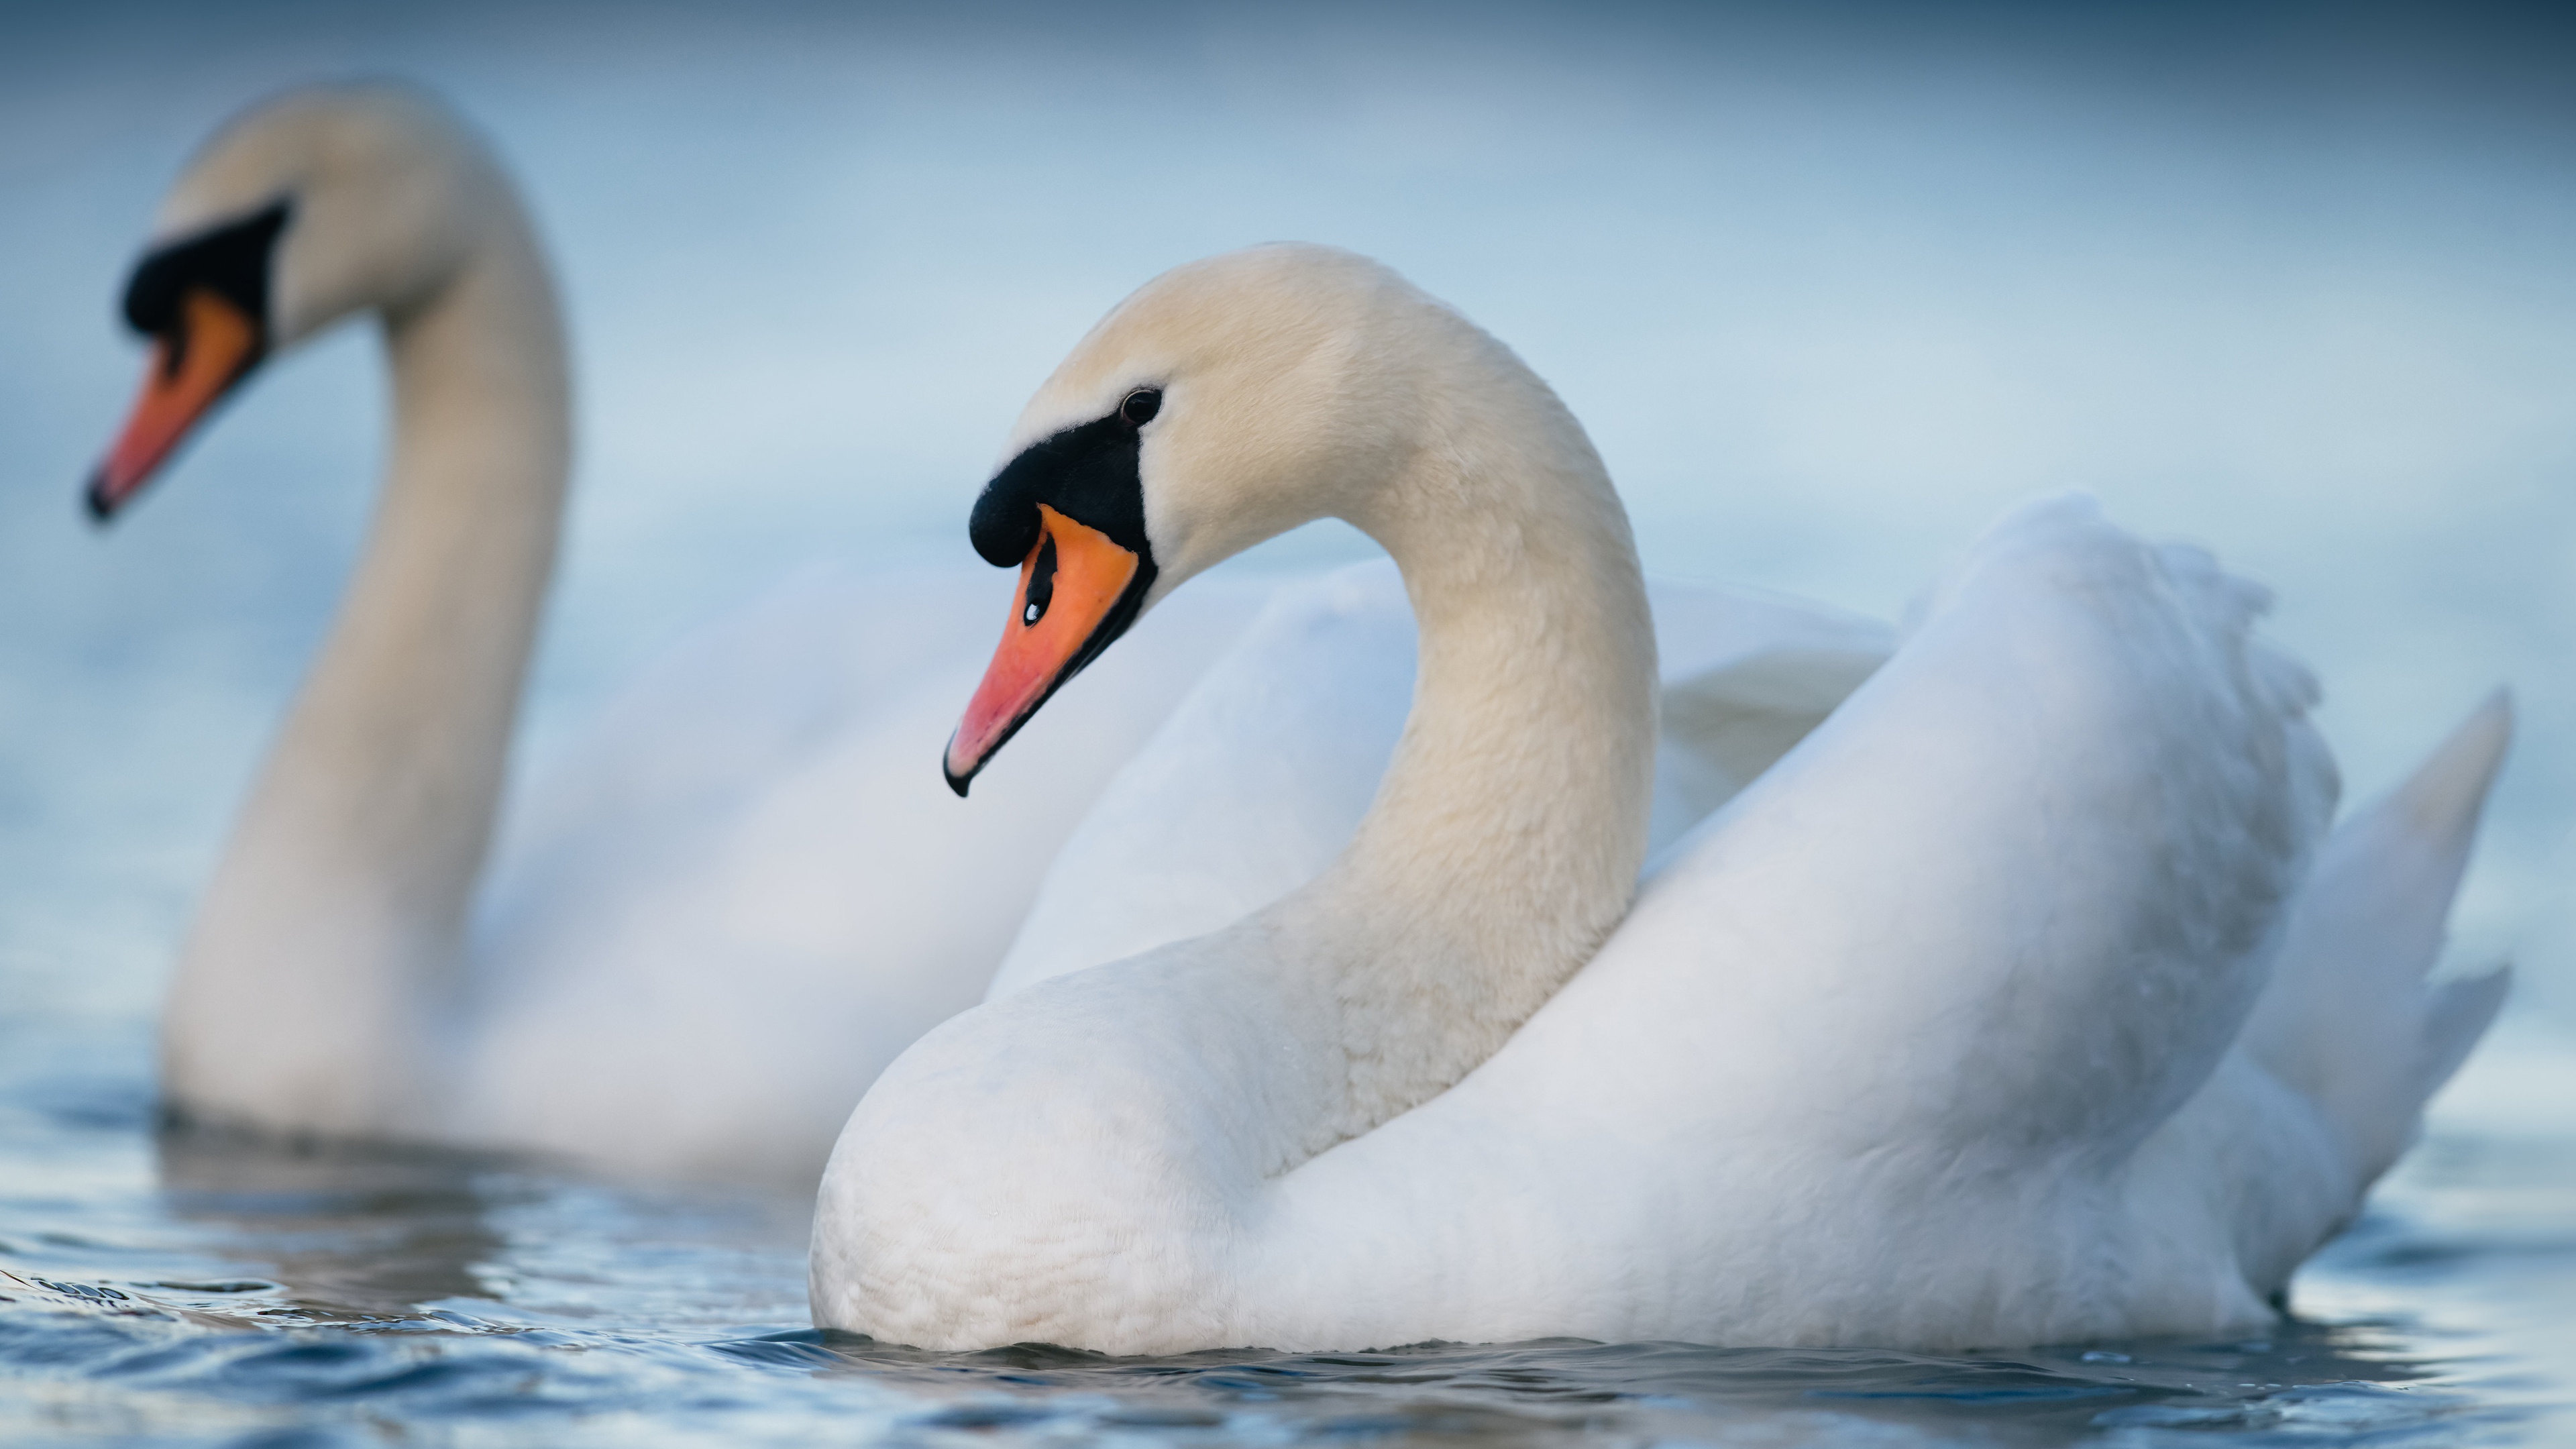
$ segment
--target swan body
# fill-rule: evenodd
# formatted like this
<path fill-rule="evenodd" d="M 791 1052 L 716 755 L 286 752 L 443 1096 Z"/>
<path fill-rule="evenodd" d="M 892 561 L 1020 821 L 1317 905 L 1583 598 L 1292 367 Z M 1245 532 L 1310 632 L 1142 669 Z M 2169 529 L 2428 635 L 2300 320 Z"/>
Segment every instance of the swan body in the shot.
<path fill-rule="evenodd" d="M 2503 974 L 2427 987 L 2449 901 L 2510 727 L 2502 698 L 2481 707 L 2406 785 L 2329 832 L 2337 786 L 2300 668 L 2250 637 L 2264 595 L 2194 551 L 2141 544 L 2079 498 L 2044 499 L 2004 517 L 1928 598 L 1889 661 L 1639 878 L 1654 787 L 1656 643 L 1623 512 L 1579 426 L 1506 349 L 1381 267 L 1329 249 L 1277 246 L 1196 263 L 1153 281 L 1094 329 L 1031 404 L 977 519 L 987 558 L 1025 542 L 1024 599 L 1044 563 L 1127 580 L 1148 606 L 1219 557 L 1320 513 L 1346 518 L 1388 547 L 1419 622 L 1413 711 L 1358 830 L 1314 880 L 1206 935 L 1027 983 L 937 1027 L 885 1070 L 843 1129 L 818 1197 L 811 1293 L 817 1323 L 938 1349 L 1039 1340 L 1122 1354 L 1248 1345 L 1307 1350 L 1546 1337 L 1949 1349 L 2116 1336 L 2231 1333 L 2266 1322 L 2295 1265 L 2348 1219 L 2501 1000 Z M 1007 736 L 1030 656 L 1007 638 L 948 763 L 969 776 Z M 1169 728 L 1247 685 L 1220 668 Z"/>
<path fill-rule="evenodd" d="M 163 1092 L 184 1116 L 286 1134 L 410 1139 L 566 1153 L 618 1171 L 811 1178 L 855 1099 L 885 1061 L 932 1023 L 976 1000 L 1051 855 L 1101 786 L 1253 609 L 1255 590 L 1232 590 L 1202 619 L 1178 618 L 1060 702 L 1083 721 L 961 813 L 919 761 L 993 628 L 991 580 L 941 572 L 812 576 L 701 632 L 652 669 L 513 806 L 486 878 L 523 677 L 554 558 L 570 450 L 568 372 L 551 282 L 534 232 L 502 168 L 456 116 L 409 88 L 373 85 L 298 90 L 252 110 L 216 136 L 172 191 L 128 298 L 128 315 L 161 349 L 132 422 L 91 486 L 100 515 L 122 507 L 198 420 L 266 357 L 353 313 L 380 318 L 392 377 L 394 437 L 375 520 L 342 609 L 243 807 L 184 944 L 163 1020 Z"/>

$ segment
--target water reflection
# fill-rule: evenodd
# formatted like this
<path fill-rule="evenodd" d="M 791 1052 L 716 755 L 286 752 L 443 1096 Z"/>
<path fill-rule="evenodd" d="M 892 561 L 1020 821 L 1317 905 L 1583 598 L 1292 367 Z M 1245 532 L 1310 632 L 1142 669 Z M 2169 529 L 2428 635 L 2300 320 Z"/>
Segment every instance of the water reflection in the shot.
<path fill-rule="evenodd" d="M 1035 1345 L 952 1356 L 802 1328 L 802 1203 L 760 1193 L 632 1187 L 506 1158 L 428 1151 L 299 1147 L 220 1133 L 154 1130 L 147 1113 L 111 1111 L 73 1078 L 37 1073 L 0 1087 L 0 1383 L 0 1441 L 139 1434 L 174 1443 L 221 1443 L 255 1431 L 371 1435 L 391 1416 L 421 1433 L 527 1443 L 736 1442 L 763 1437 L 977 1444 L 1149 1439 L 1177 1444 L 1343 1442 L 1560 1444 L 1603 1439 L 2033 1445 L 2099 1437 L 2119 1443 L 2376 1439 L 2514 1430 L 2518 1408 L 2476 1377 L 2484 1343 L 2338 1305 L 2330 1322 L 2290 1320 L 2263 1342 L 2098 1345 L 1983 1357 L 1555 1342 L 1320 1355 L 1226 1352 L 1121 1361 Z M 2493 1206 L 2479 1190 L 2496 1154 L 2446 1149 L 2429 1155 L 2406 1212 L 2377 1212 L 2323 1267 L 2329 1280 L 2430 1296 L 2429 1272 L 2510 1294 L 2528 1266 L 2513 1257 L 2443 1257 L 2445 1202 Z"/>
<path fill-rule="evenodd" d="M 163 1200 L 173 1217 L 205 1229 L 205 1240 L 248 1272 L 276 1280 L 293 1304 L 322 1320 L 400 1317 L 448 1299 L 494 1299 L 484 1279 L 505 1245 L 486 1217 L 496 1201 L 513 1193 L 491 1159 L 434 1150 L 339 1144 L 300 1144 L 184 1125 L 163 1125 L 154 1142 Z"/>
<path fill-rule="evenodd" d="M 1289 1356 L 1209 1353 L 1154 1360 L 1110 1360 L 1032 1344 L 968 1356 L 922 1354 L 839 1333 L 804 1331 L 717 1346 L 748 1361 L 911 1382 L 928 1391 L 981 1390 L 918 1421 L 931 1428 L 1214 1427 L 1250 1412 L 1298 1437 L 1508 1438 L 1604 1432 L 1707 1432 L 1712 1415 L 1731 1425 L 1972 1435 L 1977 1443 L 2053 1444 L 2106 1428 L 2257 1432 L 2325 1427 L 2392 1433 L 2482 1413 L 2466 1396 L 2422 1387 L 2439 1369 L 2393 1352 L 2381 1326 L 2290 1323 L 2266 1341 L 2222 1344 L 2151 1342 L 1974 1358 L 1827 1350 L 1716 1350 L 1681 1344 L 1534 1343 L 1497 1348 L 1432 1345 L 1384 1353 Z"/>

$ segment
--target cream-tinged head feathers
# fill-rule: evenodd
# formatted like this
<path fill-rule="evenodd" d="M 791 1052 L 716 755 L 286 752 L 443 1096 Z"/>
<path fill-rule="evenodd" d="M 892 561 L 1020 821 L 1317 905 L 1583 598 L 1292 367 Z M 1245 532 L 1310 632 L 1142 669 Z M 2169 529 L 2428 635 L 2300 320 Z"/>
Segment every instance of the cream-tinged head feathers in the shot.
<path fill-rule="evenodd" d="M 1160 411 L 1141 431 L 1139 462 L 1145 523 L 1158 573 L 1148 604 L 1198 572 L 1266 538 L 1322 517 L 1341 517 L 1370 530 L 1379 491 L 1404 472 L 1424 441 L 1426 359 L 1464 344 L 1490 340 L 1389 269 L 1357 254 L 1312 244 L 1273 244 L 1197 261 L 1166 272 L 1131 295 L 1087 334 L 1028 404 L 1011 435 L 1006 460 L 1068 428 L 1110 415 L 1138 388 L 1162 391 Z"/>
<path fill-rule="evenodd" d="M 122 307 L 128 324 L 157 347 L 134 409 L 90 483 L 87 501 L 98 519 L 110 518 L 148 482 L 209 412 L 272 355 L 357 312 L 380 314 L 391 340 L 436 316 L 481 316 L 486 321 L 426 328 L 444 339 L 390 351 L 398 369 L 442 354 L 426 375 L 454 380 L 475 374 L 534 430 L 561 435 L 561 421 L 540 422 L 568 404 L 559 320 L 541 249 L 501 165 L 462 120 L 433 98 L 403 85 L 370 83 L 296 89 L 257 105 L 221 129 L 184 172 L 162 207 L 150 245 L 129 278 Z M 414 389 L 417 404 L 456 393 L 443 386 Z"/>
<path fill-rule="evenodd" d="M 424 303 L 465 266 L 494 226 L 524 226 L 499 163 L 463 119 L 428 93 L 396 82 L 368 82 L 300 88 L 261 103 L 220 129 L 189 166 L 166 199 L 153 227 L 153 246 L 176 245 L 282 204 L 286 214 L 269 269 L 267 335 L 272 350 L 290 345 L 353 313 L 374 308 L 395 317 Z"/>
<path fill-rule="evenodd" d="M 1009 737 L 1143 612 L 1200 571 L 1268 538 L 1326 516 L 1348 521 L 1389 549 L 1416 587 L 1434 571 L 1541 579 L 1577 555 L 1634 579 L 1633 550 L 1624 514 L 1588 439 L 1554 394 L 1502 344 L 1377 262 L 1329 247 L 1276 243 L 1203 260 L 1166 272 L 1129 297 L 1084 337 L 1026 408 L 970 519 L 970 538 L 987 562 L 1023 571 L 1012 622 L 942 759 L 948 781 L 960 792 Z"/>

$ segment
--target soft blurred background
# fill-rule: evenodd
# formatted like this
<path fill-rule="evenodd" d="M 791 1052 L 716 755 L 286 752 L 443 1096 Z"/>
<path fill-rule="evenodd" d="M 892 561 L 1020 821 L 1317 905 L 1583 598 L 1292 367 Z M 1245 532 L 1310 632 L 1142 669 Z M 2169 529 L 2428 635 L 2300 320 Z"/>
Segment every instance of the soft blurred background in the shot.
<path fill-rule="evenodd" d="M 963 514 L 1020 402 L 1095 316 L 1162 267 L 1261 239 L 1327 240 L 1386 260 L 1517 347 L 1584 418 L 1630 503 L 1649 566 L 1892 615 L 2000 507 L 2039 490 L 2085 487 L 2136 530 L 2199 542 L 2280 593 L 2271 633 L 2317 668 L 2351 799 L 2383 788 L 2491 687 L 2514 688 L 2523 725 L 2457 918 L 2462 960 L 2514 959 L 2523 984 L 2491 1049 L 2448 1100 L 2411 1212 L 2472 1245 L 2517 1244 L 2454 1314 L 2541 1382 L 2569 1369 L 2576 1055 L 2576 471 L 2576 35 L 2552 8 L 2365 4 L 1293 6 L 279 4 L 0 6 L 0 1014 L 81 1046 L 81 1072 L 138 1113 L 159 980 L 232 805 L 327 618 L 365 521 L 385 413 L 373 336 L 358 327 L 274 364 L 131 515 L 103 533 L 79 516 L 75 490 L 126 406 L 142 360 L 113 306 L 162 189 L 214 123 L 295 79 L 390 72 L 435 86 L 483 126 L 518 170 L 565 278 L 581 393 L 576 505 L 528 727 L 533 762 L 658 646 L 806 564 L 964 553 Z M 2347 1275 L 2323 1301 L 2438 1320 L 2441 1289 Z M 1366 550 L 1347 529 L 1274 543 L 1251 567 L 1302 568 Z"/>

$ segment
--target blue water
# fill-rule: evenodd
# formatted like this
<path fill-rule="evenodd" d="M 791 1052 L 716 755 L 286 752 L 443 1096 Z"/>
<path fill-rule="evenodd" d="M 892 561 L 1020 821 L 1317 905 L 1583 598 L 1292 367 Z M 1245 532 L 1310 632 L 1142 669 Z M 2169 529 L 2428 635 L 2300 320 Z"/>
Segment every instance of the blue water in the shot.
<path fill-rule="evenodd" d="M 2576 1428 L 2565 1402 L 2576 1339 L 2576 1237 L 2564 1212 L 2576 1175 L 2571 1145 L 2458 1129 L 2436 1134 L 2366 1220 L 2299 1280 L 2300 1316 L 2257 1342 L 2097 1344 L 1991 1358 L 1562 1342 L 1303 1357 L 1223 1352 L 1160 1360 L 1105 1360 L 1036 1345 L 971 1355 L 925 1355 L 803 1325 L 802 1201 L 753 1193 L 619 1187 L 524 1163 L 388 1151 L 297 1154 L 226 1139 L 155 1139 L 137 1035 L 18 1023 L 0 1037 L 0 1443 L 296 1444 L 1031 1443 L 1663 1442 L 2044 1445 L 2082 1438 L 2113 1445 L 2256 1443 L 2553 1444 Z"/>
<path fill-rule="evenodd" d="M 579 7 L 273 4 L 0 9 L 0 1442 L 532 1443 L 1600 1438 L 1721 1443 L 2534 1443 L 2576 1442 L 2576 902 L 2576 438 L 2576 173 L 2563 31 L 2511 9 L 2459 24 L 2370 7 L 1620 9 Z M 110 305 L 160 190 L 215 119 L 288 80 L 389 69 L 435 84 L 481 121 L 525 181 L 566 277 L 584 403 L 574 524 L 524 744 L 538 769 L 622 677 L 680 630 L 817 557 L 866 564 L 962 549 L 962 512 L 1020 400 L 1096 314 L 1159 267 L 1275 236 L 1333 241 L 1383 256 L 1514 343 L 1586 419 L 1630 502 L 1650 564 L 1891 614 L 1996 508 L 2042 487 L 2089 486 L 2129 525 L 2205 543 L 2282 593 L 2272 632 L 2317 667 L 2352 792 L 2379 789 L 2494 682 L 2517 687 L 2524 728 L 2462 901 L 2454 954 L 2518 964 L 2517 1003 L 2361 1222 L 2297 1280 L 2294 1319 L 2261 1343 L 2095 1345 L 1988 1360 L 1566 1344 L 1109 1364 L 1036 1349 L 944 1359 L 817 1335 L 803 1325 L 802 1194 L 603 1183 L 542 1163 L 361 1152 L 301 1155 L 154 1130 L 149 1035 L 172 948 L 260 746 L 323 625 L 363 524 L 383 413 L 370 339 L 355 329 L 275 364 L 113 534 L 84 527 L 74 490 L 127 400 L 139 359 Z M 1346 530 L 1275 544 L 1265 566 L 1299 568 L 1361 552 Z"/>

